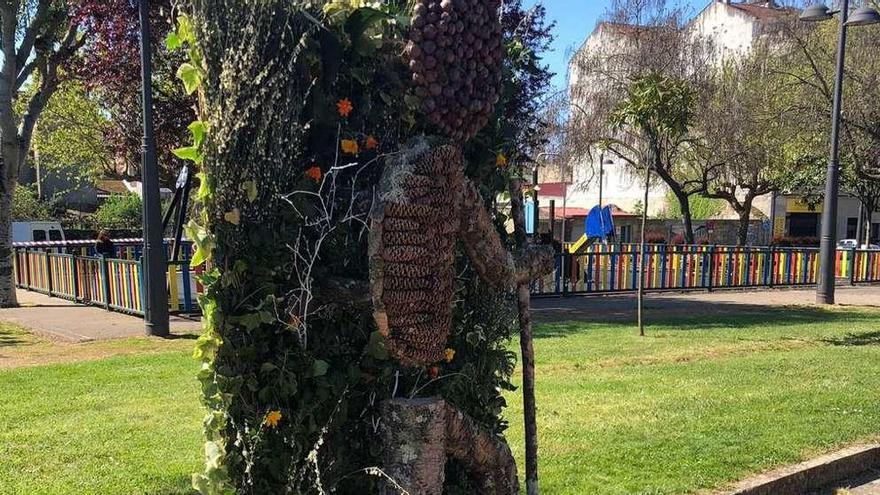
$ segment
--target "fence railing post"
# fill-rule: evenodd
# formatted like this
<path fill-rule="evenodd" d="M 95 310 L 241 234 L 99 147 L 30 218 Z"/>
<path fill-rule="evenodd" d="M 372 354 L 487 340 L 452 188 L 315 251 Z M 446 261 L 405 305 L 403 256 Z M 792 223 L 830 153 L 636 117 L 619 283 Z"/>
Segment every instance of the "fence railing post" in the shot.
<path fill-rule="evenodd" d="M 707 292 L 712 292 L 714 283 L 713 282 L 715 270 L 715 246 L 713 245 L 708 248 L 708 258 L 707 287 Z"/>
<path fill-rule="evenodd" d="M 30 261 L 29 250 L 25 247 L 23 256 L 24 262 L 24 281 L 25 279 L 24 288 L 27 290 L 31 290 L 31 274 Z"/>
<path fill-rule="evenodd" d="M 72 282 L 73 284 L 72 291 L 73 301 L 76 302 L 80 301 L 79 288 L 79 279 L 77 257 L 76 255 L 71 255 Z"/>
<path fill-rule="evenodd" d="M 853 247 L 850 253 L 850 258 L 848 261 L 849 278 L 849 282 L 851 286 L 855 285 L 856 277 L 855 271 L 856 267 L 855 261 L 857 253 L 857 248 Z"/>
<path fill-rule="evenodd" d="M 48 250 L 44 252 L 45 258 L 46 267 L 47 289 L 48 295 L 51 296 L 53 295 L 53 288 L 52 271 L 50 254 Z"/>
<path fill-rule="evenodd" d="M 567 297 L 568 293 L 571 275 L 570 272 L 570 263 L 567 263 L 569 253 L 562 251 L 560 270 L 562 275 L 561 279 L 562 281 L 562 295 Z"/>
<path fill-rule="evenodd" d="M 104 295 L 104 305 L 105 309 L 110 310 L 110 287 L 109 270 L 107 260 L 104 255 L 100 255 L 99 257 L 101 268 L 102 288 Z"/>
<path fill-rule="evenodd" d="M 773 288 L 775 284 L 776 272 L 776 250 L 775 246 L 771 246 L 769 254 L 769 274 L 768 287 Z"/>

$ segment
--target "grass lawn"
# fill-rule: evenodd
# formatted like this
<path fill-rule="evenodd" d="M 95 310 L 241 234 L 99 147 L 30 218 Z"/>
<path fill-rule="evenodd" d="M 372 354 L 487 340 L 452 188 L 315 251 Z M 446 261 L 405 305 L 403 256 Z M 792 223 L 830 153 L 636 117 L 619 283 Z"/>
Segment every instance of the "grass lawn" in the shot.
<path fill-rule="evenodd" d="M 566 323 L 537 327 L 538 393 L 542 491 L 547 494 L 688 493 L 718 487 L 754 472 L 796 461 L 841 445 L 880 436 L 880 311 L 788 308 L 652 322 L 646 338 L 637 337 L 633 326 L 618 324 Z M 197 366 L 186 350 L 192 342 L 140 340 L 131 345 L 143 346 L 145 354 L 123 354 L 119 343 L 95 353 L 85 343 L 67 354 L 92 360 L 69 363 L 0 368 L 0 494 L 188 494 L 190 473 L 200 469 L 201 417 L 195 373 Z M 30 341 L 27 335 L 0 323 L 0 361 L 53 344 Z M 522 454 L 520 396 L 509 395 L 510 439 L 521 464 Z"/>

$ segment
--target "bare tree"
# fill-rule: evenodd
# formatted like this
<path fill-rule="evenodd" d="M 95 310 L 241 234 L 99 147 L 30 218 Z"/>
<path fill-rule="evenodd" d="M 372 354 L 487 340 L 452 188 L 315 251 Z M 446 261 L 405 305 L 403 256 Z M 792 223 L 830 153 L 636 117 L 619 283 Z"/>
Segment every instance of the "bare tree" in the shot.
<path fill-rule="evenodd" d="M 777 113 L 792 116 L 790 123 L 797 131 L 785 149 L 791 161 L 802 166 L 790 170 L 785 186 L 789 189 L 809 197 L 821 194 L 822 171 L 826 166 L 828 123 L 833 96 L 837 34 L 837 25 L 810 25 L 790 19 L 780 25 L 777 44 L 783 47 L 773 59 L 772 69 L 783 82 L 775 103 Z M 875 55 L 880 36 L 876 29 L 850 29 L 844 78 L 841 146 L 841 166 L 842 190 L 859 199 L 869 218 L 879 208 L 880 182 L 880 88 L 880 64 Z"/>
<path fill-rule="evenodd" d="M 0 307 L 16 306 L 17 302 L 13 280 L 10 236 L 12 200 L 20 169 L 26 160 L 36 122 L 61 80 L 60 66 L 75 53 L 85 38 L 78 25 L 69 18 L 67 3 L 55 0 L 0 0 L 0 47 L 3 53 L 2 69 L 0 73 L 0 263 Z M 28 93 L 23 112 L 16 112 L 16 104 L 26 86 L 31 84 L 36 85 L 36 90 Z"/>
<path fill-rule="evenodd" d="M 738 243 L 743 246 L 747 241 L 748 231 L 754 203 L 757 198 L 777 190 L 790 162 L 784 146 L 794 138 L 796 127 L 787 113 L 778 111 L 777 99 L 782 89 L 782 81 L 773 75 L 767 65 L 773 50 L 767 43 L 761 43 L 747 58 L 728 62 L 701 94 L 695 129 L 700 137 L 693 148 L 691 158 L 704 182 L 704 196 L 725 201 L 739 216 Z"/>
<path fill-rule="evenodd" d="M 650 74 L 657 74 L 686 82 L 696 90 L 706 84 L 711 51 L 706 40 L 691 35 L 684 29 L 686 10 L 668 6 L 664 0 L 616 0 L 592 36 L 572 59 L 570 66 L 570 113 L 565 132 L 565 143 L 570 160 L 578 162 L 589 161 L 600 150 L 609 153 L 628 165 L 634 175 L 650 166 L 659 178 L 667 185 L 681 205 L 687 242 L 693 242 L 694 238 L 689 203 L 690 197 L 703 191 L 703 183 L 685 159 L 691 136 L 679 134 L 674 141 L 649 143 L 644 133 L 631 126 L 612 126 L 610 117 L 623 101 L 632 82 Z"/>

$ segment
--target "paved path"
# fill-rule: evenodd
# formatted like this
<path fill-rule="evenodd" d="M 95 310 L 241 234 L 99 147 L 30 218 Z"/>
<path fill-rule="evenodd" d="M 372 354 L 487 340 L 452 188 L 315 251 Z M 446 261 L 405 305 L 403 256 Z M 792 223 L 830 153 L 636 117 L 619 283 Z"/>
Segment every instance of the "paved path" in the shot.
<path fill-rule="evenodd" d="M 646 316 L 667 316 L 735 312 L 773 307 L 815 305 L 815 288 L 803 289 L 764 289 L 760 290 L 675 293 L 647 293 L 645 299 Z M 532 303 L 534 320 L 542 322 L 561 321 L 614 321 L 634 318 L 636 313 L 636 296 L 632 294 L 602 296 L 579 296 L 536 298 Z M 850 287 L 837 287 L 836 300 L 839 305 L 880 307 L 880 285 Z"/>
<path fill-rule="evenodd" d="M 104 310 L 99 308 L 80 305 L 58 298 L 53 298 L 33 292 L 18 290 L 17 295 L 21 307 L 0 309 L 0 320 L 15 323 L 49 339 L 70 342 L 81 342 L 144 335 L 144 322 L 142 318 Z M 198 333 L 201 329 L 201 322 L 177 317 L 171 317 L 171 329 L 173 334 Z"/>

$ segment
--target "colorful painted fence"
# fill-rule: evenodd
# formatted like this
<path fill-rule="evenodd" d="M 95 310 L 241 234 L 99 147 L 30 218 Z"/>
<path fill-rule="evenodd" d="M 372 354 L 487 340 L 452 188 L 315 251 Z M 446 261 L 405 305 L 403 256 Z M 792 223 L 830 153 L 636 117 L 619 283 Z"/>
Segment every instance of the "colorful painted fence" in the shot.
<path fill-rule="evenodd" d="M 814 248 L 788 248 L 709 246 L 679 246 L 649 245 L 644 256 L 644 287 L 650 291 L 814 285 L 818 282 L 819 250 Z M 533 284 L 533 294 L 587 294 L 637 291 L 639 283 L 640 250 L 638 245 L 595 245 L 586 253 L 578 255 L 558 254 L 555 273 Z M 836 275 L 853 283 L 880 282 L 880 251 L 853 251 L 837 251 Z"/>
<path fill-rule="evenodd" d="M 114 259 L 95 256 L 82 256 L 45 250 L 14 248 L 14 279 L 17 287 L 84 304 L 98 306 L 111 310 L 143 316 L 143 280 L 140 259 Z M 195 279 L 196 272 L 190 269 L 188 260 L 168 263 L 168 286 L 170 311 L 191 313 L 198 311 L 197 297 L 199 289 Z"/>

